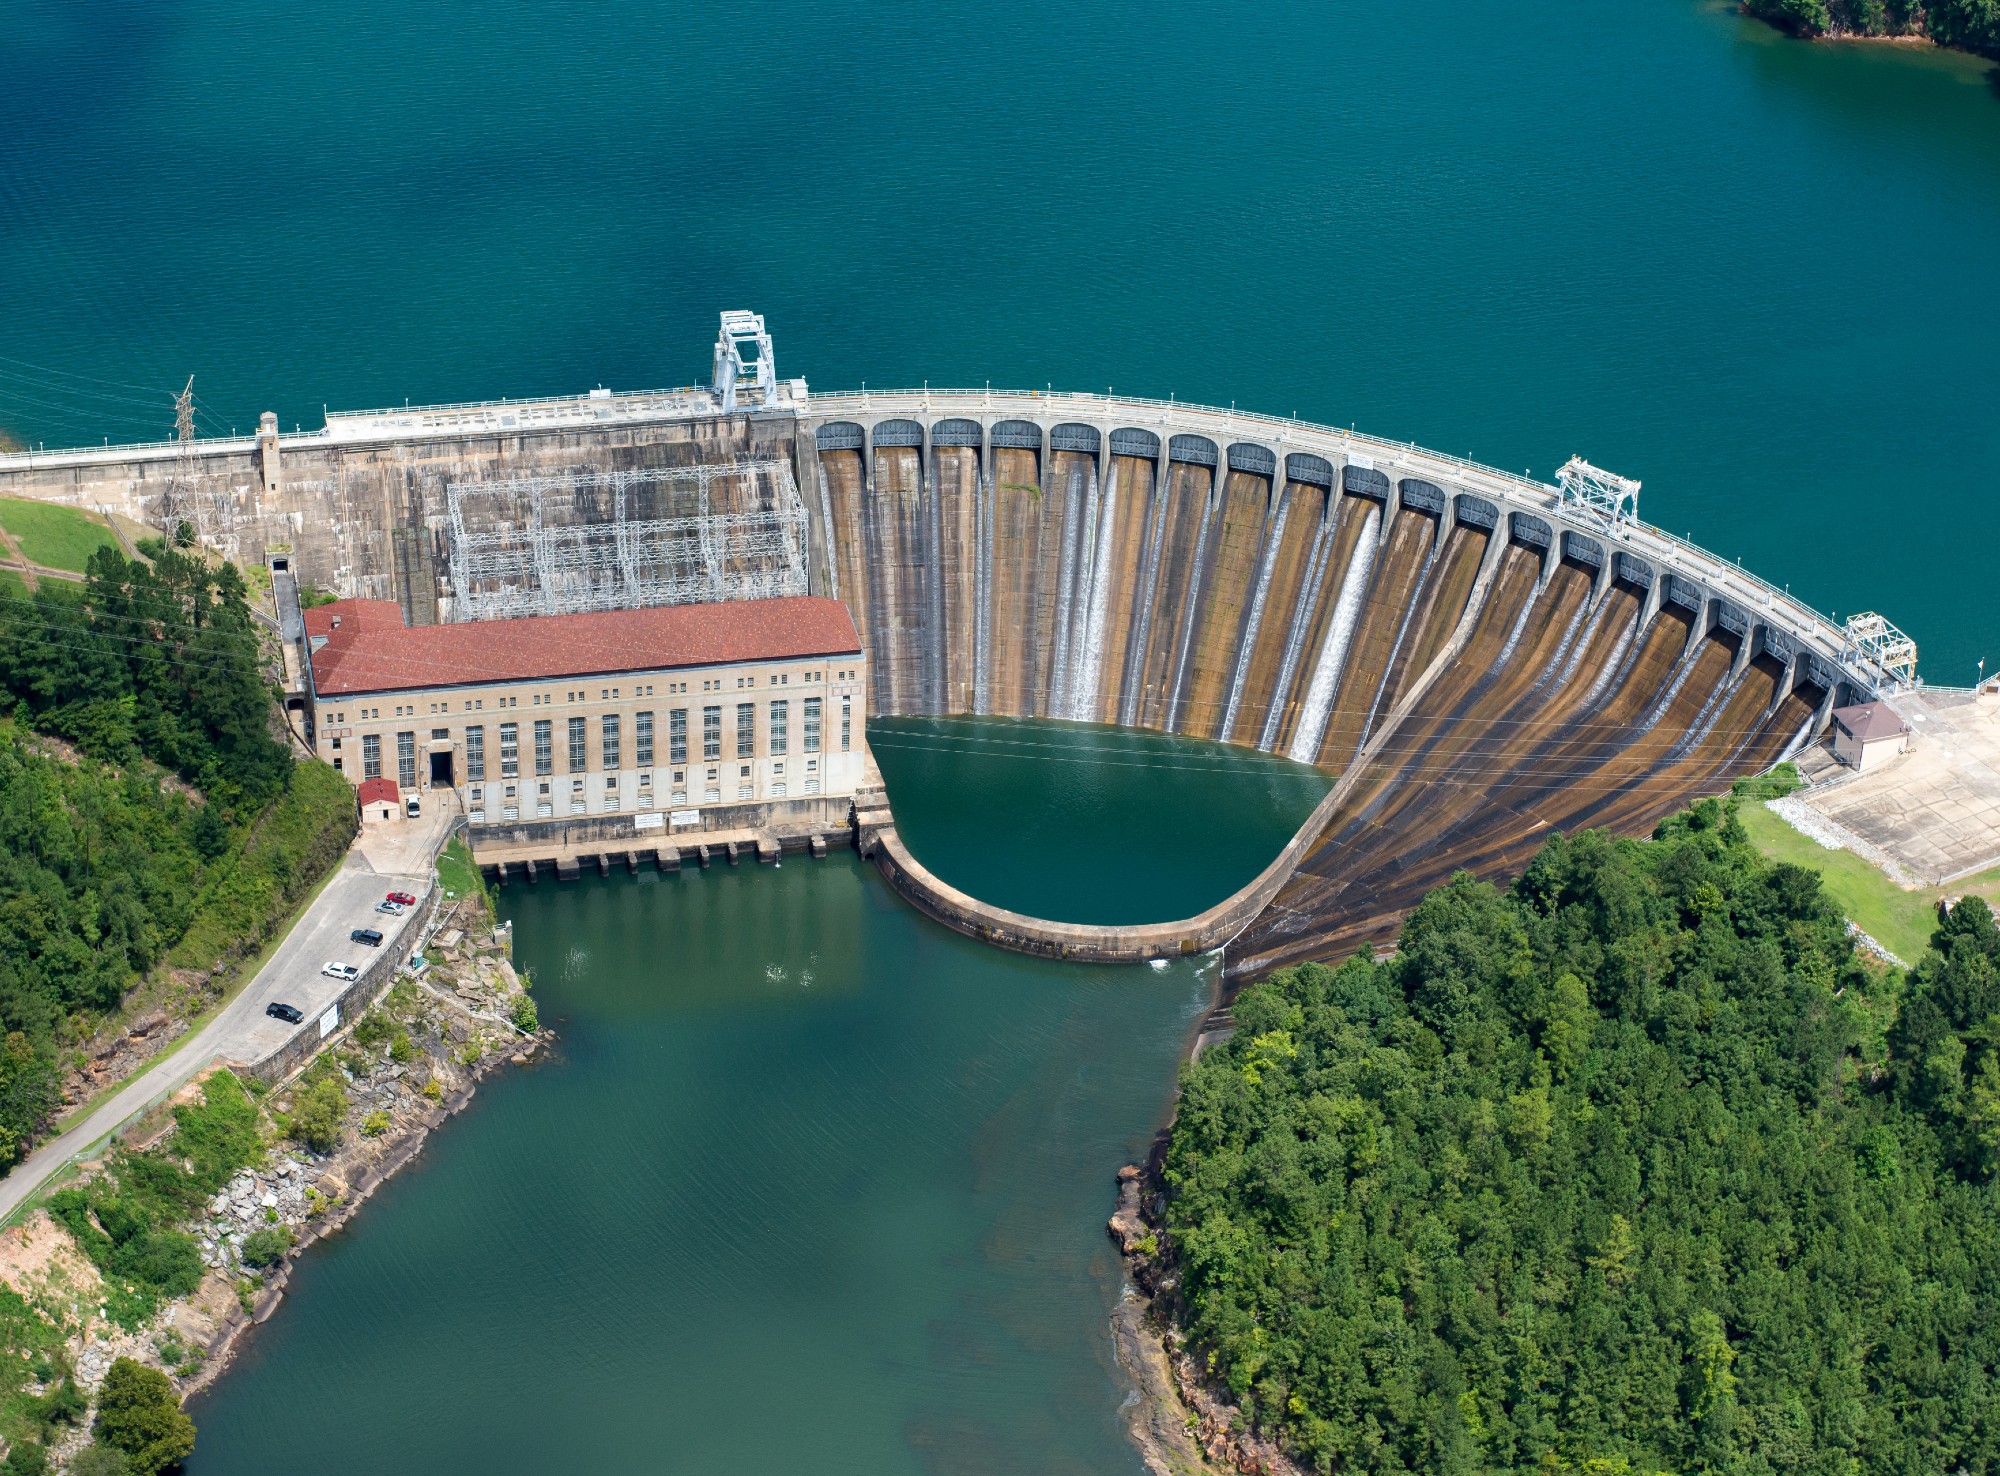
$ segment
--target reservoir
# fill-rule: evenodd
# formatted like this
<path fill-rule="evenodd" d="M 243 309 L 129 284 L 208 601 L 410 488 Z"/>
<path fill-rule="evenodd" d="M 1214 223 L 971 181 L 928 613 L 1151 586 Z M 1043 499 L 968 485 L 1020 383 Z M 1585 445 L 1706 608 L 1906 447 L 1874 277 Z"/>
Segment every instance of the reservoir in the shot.
<path fill-rule="evenodd" d="M 1104 1229 L 1116 1166 L 1144 1153 L 1171 1100 L 1176 1062 L 1211 997 L 1213 959 L 1109 969 L 1056 965 L 1000 953 L 926 922 L 848 851 L 824 859 L 508 887 L 501 900 L 557 1044 L 548 1060 L 495 1078 L 344 1231 L 306 1254 L 283 1306 L 194 1413 L 202 1434 L 190 1473 L 535 1473 L 558 1469 L 891 1473 L 1139 1471 L 1117 1415 L 1123 1388 L 1105 1328 L 1121 1275 Z M 1113 917 L 1149 893 L 1196 911 L 1254 875 L 1320 797 L 1313 771 L 1203 743 L 1063 724 L 966 721 L 894 728 L 924 744 L 886 763 L 893 802 L 918 843 L 935 848 L 971 823 L 959 807 L 969 791 L 1024 822 L 1035 848 L 943 848 L 938 861 L 967 886 L 998 887 L 1029 862 L 1078 915 Z M 1113 837 L 1143 839 L 1121 867 Z"/>

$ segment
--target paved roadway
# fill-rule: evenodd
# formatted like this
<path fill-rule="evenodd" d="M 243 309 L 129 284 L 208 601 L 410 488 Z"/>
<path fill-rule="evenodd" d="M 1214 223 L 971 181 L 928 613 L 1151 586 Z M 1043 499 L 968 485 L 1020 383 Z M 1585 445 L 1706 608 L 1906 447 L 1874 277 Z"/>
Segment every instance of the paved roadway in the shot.
<path fill-rule="evenodd" d="M 398 950 L 408 918 L 375 913 L 372 908 L 391 890 L 420 896 L 431 886 L 431 864 L 449 831 L 451 816 L 433 791 L 425 794 L 425 819 L 363 830 L 341 867 L 252 982 L 168 1059 L 130 1079 L 113 1097 L 39 1147 L 0 1181 L 0 1219 L 4 1219 L 61 1167 L 95 1146 L 216 1061 L 252 1063 L 271 1054 L 298 1032 L 317 1029 L 316 1018 L 345 986 L 318 971 L 328 960 L 364 965 L 376 952 L 348 938 L 355 927 L 374 927 L 385 933 L 384 950 Z M 302 1010 L 303 1024 L 292 1025 L 264 1014 L 266 1004 L 281 1000 Z"/>

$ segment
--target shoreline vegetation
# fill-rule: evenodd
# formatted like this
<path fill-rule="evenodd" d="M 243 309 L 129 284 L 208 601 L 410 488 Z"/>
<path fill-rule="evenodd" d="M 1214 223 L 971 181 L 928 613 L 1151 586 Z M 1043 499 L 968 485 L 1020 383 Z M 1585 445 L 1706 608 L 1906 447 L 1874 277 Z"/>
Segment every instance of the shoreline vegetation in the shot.
<path fill-rule="evenodd" d="M 2000 0 L 1866 0 L 1740 0 L 1743 13 L 1803 39 L 1862 40 L 1910 44 L 1931 44 L 2000 61 Z"/>
<path fill-rule="evenodd" d="M 359 825 L 350 785 L 324 764 L 295 754 L 274 701 L 277 653 L 248 610 L 254 591 L 235 567 L 161 540 L 140 540 L 137 558 L 73 537 L 81 577 L 0 600 L 0 1167 L 13 1164 L 72 1113 L 126 1082 L 222 1004 L 342 861 Z M 325 1041 L 297 1075 L 274 1090 L 214 1067 L 31 1199 L 0 1232 L 0 1473 L 124 1476 L 172 1468 L 197 1436 L 180 1402 L 219 1376 L 246 1332 L 273 1313 L 298 1253 L 342 1225 L 503 1060 L 526 1065 L 544 1041 L 525 979 L 511 967 L 511 930 L 495 926 L 490 893 L 456 841 L 437 862 L 445 899 L 422 970 L 398 977 L 369 1012 Z"/>
<path fill-rule="evenodd" d="M 1923 957 L 1905 973 L 1857 951 L 1815 871 L 1760 856 L 1735 813 L 1756 792 L 1698 803 L 1640 842 L 1594 833 L 1554 839 L 1505 891 L 1458 876 L 1410 915 L 1396 958 L 1283 969 L 1237 998 L 1235 1034 L 1184 1067 L 1176 1116 L 1145 1165 L 1125 1168 L 1110 1228 L 1136 1290 L 1113 1319 L 1118 1349 L 1139 1390 L 1127 1418 L 1153 1472 L 1357 1470 L 1630 1473 L 1987 1468 L 1993 1457 L 1982 1374 L 2000 1350 L 1986 1309 L 2000 1290 L 2000 932 L 1984 899 L 1967 896 L 1942 913 Z"/>
<path fill-rule="evenodd" d="M 420 1152 L 430 1133 L 470 1102 L 481 1078 L 504 1063 L 527 1065 L 544 1045 L 526 979 L 511 966 L 511 929 L 496 926 L 484 887 L 451 898 L 421 974 L 399 976 L 375 1006 L 330 1039 L 297 1075 L 273 1089 L 218 1068 L 203 1074 L 0 1237 L 0 1321 L 12 1350 L 26 1354 L 25 1375 L 0 1403 L 0 1430 L 12 1448 L 33 1448 L 55 1469 L 89 1470 L 93 1443 L 86 1413 L 127 1369 L 143 1368 L 164 1379 L 176 1407 L 224 1373 L 247 1334 L 275 1313 L 299 1255 L 346 1224 L 376 1189 Z M 140 1451 L 123 1450 L 130 1471 L 151 1471 Z"/>

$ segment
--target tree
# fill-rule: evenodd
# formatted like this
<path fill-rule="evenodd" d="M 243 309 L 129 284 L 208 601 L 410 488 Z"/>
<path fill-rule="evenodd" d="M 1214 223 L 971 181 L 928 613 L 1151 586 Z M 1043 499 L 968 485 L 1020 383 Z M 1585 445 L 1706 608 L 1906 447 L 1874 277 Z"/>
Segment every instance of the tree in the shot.
<path fill-rule="evenodd" d="M 1309 1468 L 1347 1473 L 1880 1473 L 2000 1470 L 1987 1390 L 2000 1345 L 2000 1185 L 2000 928 L 1983 902 L 1963 901 L 1942 924 L 1879 1044 L 1898 995 L 1859 960 L 1815 873 L 1759 857 L 1727 806 L 1706 800 L 1639 842 L 1595 832 L 1551 839 L 1509 890 L 1457 876 L 1411 912 L 1395 958 L 1283 969 L 1235 998 L 1236 1033 L 1186 1069 L 1165 1164 L 1168 1297 L 1200 1363 Z"/>
<path fill-rule="evenodd" d="M 124 1453 L 135 1476 L 150 1476 L 182 1460 L 194 1449 L 196 1433 L 194 1424 L 182 1410 L 167 1375 L 126 1357 L 115 1360 L 99 1393 L 98 1415 L 92 1430 L 98 1440 Z"/>
<path fill-rule="evenodd" d="M 94 1443 L 77 1453 L 71 1460 L 68 1467 L 68 1476 L 128 1476 L 133 1469 L 123 1452 L 114 1447 L 100 1443 Z"/>
<path fill-rule="evenodd" d="M 348 1101 L 340 1080 L 330 1069 L 322 1069 L 318 1074 L 309 1076 L 296 1093 L 289 1135 L 316 1154 L 330 1154 L 339 1144 Z"/>

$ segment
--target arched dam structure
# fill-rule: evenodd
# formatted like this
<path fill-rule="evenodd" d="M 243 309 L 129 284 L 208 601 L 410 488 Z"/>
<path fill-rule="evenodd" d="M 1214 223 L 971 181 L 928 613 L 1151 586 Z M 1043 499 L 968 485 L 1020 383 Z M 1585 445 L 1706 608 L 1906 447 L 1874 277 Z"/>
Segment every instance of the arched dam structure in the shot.
<path fill-rule="evenodd" d="M 981 390 L 809 395 L 802 380 L 723 385 L 708 389 L 330 415 L 323 430 L 225 441 L 0 457 L 0 493 L 53 498 L 157 520 L 163 503 L 204 509 L 203 535 L 242 559 L 285 558 L 301 579 L 349 595 L 399 598 L 413 622 L 577 604 L 811 590 L 846 602 L 871 653 L 871 713 L 1028 715 L 1155 729 L 1279 752 L 1338 776 L 1333 789 L 1272 869 L 1198 925 L 1129 930 L 1094 950 L 1081 931 L 993 914 L 921 874 L 881 814 L 868 835 L 897 885 L 956 927 L 1036 952 L 1115 957 L 1227 945 L 1232 978 L 1390 938 L 1406 908 L 1458 867 L 1496 878 L 1519 868 L 1549 831 L 1602 825 L 1630 833 L 1802 745 L 1832 710 L 1909 677 L 1854 634 L 1735 565 L 1570 490 L 1336 428 L 1178 403 Z"/>

